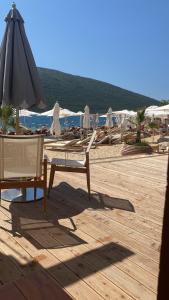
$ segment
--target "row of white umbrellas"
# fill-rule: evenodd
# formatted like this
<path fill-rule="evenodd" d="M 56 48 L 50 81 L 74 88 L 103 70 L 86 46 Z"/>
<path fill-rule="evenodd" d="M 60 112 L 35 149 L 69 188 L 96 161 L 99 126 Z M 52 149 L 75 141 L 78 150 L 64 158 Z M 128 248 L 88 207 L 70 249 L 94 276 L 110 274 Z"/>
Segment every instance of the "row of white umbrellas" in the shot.
<path fill-rule="evenodd" d="M 25 109 L 21 109 L 19 112 L 19 116 L 31 117 L 32 116 L 44 116 L 53 117 L 54 109 L 55 105 L 52 109 L 43 113 L 38 113 Z M 74 112 L 67 109 L 60 108 L 59 113 L 59 118 L 71 116 L 76 116 L 85 115 L 86 113 L 89 114 L 89 107 L 86 105 L 84 112 L 79 111 L 78 113 Z M 127 110 L 116 111 L 112 111 L 112 107 L 111 109 L 110 107 L 107 113 L 107 114 L 99 116 L 102 117 L 107 117 L 107 115 L 119 115 L 132 116 L 136 115 L 136 112 Z"/>
<path fill-rule="evenodd" d="M 54 135 L 59 136 L 61 132 L 60 121 L 59 123 L 60 110 L 59 105 L 60 104 L 56 103 L 52 111 L 53 113 L 53 120 L 52 125 L 50 131 L 52 135 Z M 89 108 L 86 104 L 84 111 L 84 113 L 81 113 L 83 119 L 82 120 L 82 127 L 85 129 L 89 129 L 90 127 L 90 113 Z M 136 115 L 136 113 L 132 111 L 123 110 L 125 111 L 120 111 L 116 113 L 113 114 L 117 116 L 121 116 L 121 118 L 119 118 L 119 124 L 122 125 L 125 121 L 126 117 Z M 112 121 L 113 113 L 112 108 L 109 108 L 109 109 L 106 115 L 106 126 L 110 128 L 111 127 L 113 126 L 113 119 Z M 97 113 L 95 120 L 95 122 L 98 121 L 98 115 Z"/>
<path fill-rule="evenodd" d="M 147 116 L 154 117 L 168 117 L 169 115 L 169 105 L 165 105 L 163 106 L 151 106 L 147 108 L 145 112 Z"/>
<path fill-rule="evenodd" d="M 50 110 L 41 114 L 40 114 L 23 109 L 20 112 L 20 116 L 30 117 L 33 116 L 49 116 L 53 117 L 53 121 L 50 129 L 50 133 L 53 135 L 58 136 L 61 134 L 61 128 L 59 120 L 60 117 L 76 116 L 79 115 L 82 117 L 82 126 L 85 130 L 90 128 L 90 113 L 89 106 L 86 105 L 84 109 L 84 113 L 82 112 L 75 113 L 67 109 L 64 109 L 60 108 L 58 102 L 57 104 L 57 101 L 52 110 Z M 111 127 L 113 126 L 113 122 L 112 117 L 114 113 L 110 107 L 106 115 L 100 116 L 102 117 L 106 117 L 106 125 L 107 127 Z M 117 115 L 123 115 L 123 119 L 119 121 L 123 120 L 125 116 L 133 115 L 134 112 L 130 112 L 126 110 L 123 111 L 121 111 L 117 112 Z M 99 119 L 99 115 L 97 113 L 95 116 L 95 123 L 97 123 Z"/>
<path fill-rule="evenodd" d="M 50 110 L 43 113 L 38 113 L 31 111 L 30 111 L 26 109 L 21 109 L 19 112 L 19 116 L 31 117 L 32 116 L 44 116 L 53 117 L 54 109 L 54 108 Z M 64 109 L 60 108 L 59 118 L 61 118 L 69 116 L 76 116 L 84 114 L 82 113 L 84 112 L 80 112 L 80 111 L 76 113 L 71 111 L 67 109 Z"/>
<path fill-rule="evenodd" d="M 26 110 L 26 109 L 21 110 L 20 116 L 32 116 L 36 115 L 43 116 L 49 116 L 53 117 L 53 121 L 50 130 L 51 134 L 54 135 L 59 136 L 61 133 L 61 128 L 59 120 L 60 117 L 64 117 L 81 115 L 82 117 L 82 126 L 85 130 L 90 128 L 90 113 L 89 108 L 86 104 L 84 111 L 84 113 L 82 112 L 75 113 L 67 109 L 64 109 L 60 108 L 58 102 L 57 104 L 57 101 L 52 110 L 40 114 Z M 113 122 L 112 117 L 115 116 L 117 117 L 119 125 L 123 127 L 124 124 L 126 127 L 126 121 L 128 117 L 132 117 L 136 115 L 136 112 L 127 110 L 117 111 L 112 112 L 112 108 L 109 108 L 109 109 L 106 115 L 102 115 L 101 117 L 106 117 L 106 123 L 105 125 L 109 128 L 113 126 Z M 160 116 L 169 115 L 169 105 L 167 105 L 160 107 L 152 106 L 146 109 L 146 115 L 149 116 Z M 96 117 L 97 119 L 98 117 L 98 113 Z"/>

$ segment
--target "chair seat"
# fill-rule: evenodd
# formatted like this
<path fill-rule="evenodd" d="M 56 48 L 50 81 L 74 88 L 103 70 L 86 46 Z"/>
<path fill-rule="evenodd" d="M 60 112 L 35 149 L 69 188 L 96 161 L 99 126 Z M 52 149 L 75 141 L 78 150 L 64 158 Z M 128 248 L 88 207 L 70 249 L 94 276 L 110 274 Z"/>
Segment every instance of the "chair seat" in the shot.
<path fill-rule="evenodd" d="M 54 164 L 58 166 L 64 166 L 77 168 L 80 167 L 78 168 L 84 167 L 84 161 L 80 160 L 72 160 L 53 158 L 51 162 L 51 164 Z"/>

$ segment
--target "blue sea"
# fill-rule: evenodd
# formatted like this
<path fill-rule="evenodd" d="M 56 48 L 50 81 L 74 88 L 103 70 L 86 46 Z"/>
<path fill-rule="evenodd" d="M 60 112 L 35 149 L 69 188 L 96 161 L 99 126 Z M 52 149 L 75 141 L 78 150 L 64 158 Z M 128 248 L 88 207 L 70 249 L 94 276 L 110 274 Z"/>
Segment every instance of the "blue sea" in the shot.
<path fill-rule="evenodd" d="M 31 129 L 31 130 L 35 130 L 42 127 L 43 126 L 50 128 L 53 120 L 53 117 L 45 116 L 32 116 L 30 117 L 20 117 L 20 120 L 21 124 Z M 78 126 L 82 125 L 80 123 L 80 116 L 71 116 L 64 118 L 60 118 L 60 123 L 62 128 L 67 127 Z M 105 117 L 99 117 L 99 121 L 98 125 L 100 126 L 105 125 L 106 119 Z M 92 118 L 90 122 L 91 126 L 92 128 L 93 126 L 93 122 Z"/>

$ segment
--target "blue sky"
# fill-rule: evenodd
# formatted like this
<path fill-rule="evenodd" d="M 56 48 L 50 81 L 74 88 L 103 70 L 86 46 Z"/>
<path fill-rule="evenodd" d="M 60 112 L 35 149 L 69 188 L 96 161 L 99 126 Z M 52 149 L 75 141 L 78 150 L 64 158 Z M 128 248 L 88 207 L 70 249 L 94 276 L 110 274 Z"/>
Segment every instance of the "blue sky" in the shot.
<path fill-rule="evenodd" d="M 25 21 L 25 27 L 27 34 L 37 65 L 43 67 L 51 68 L 73 74 L 97 79 L 158 99 L 169 98 L 169 0 L 49 0 L 45 1 L 35 0 L 17 0 L 16 4 Z M 5 0 L 0 0 L 0 39 L 2 39 L 4 33 L 5 27 L 4 17 L 11 7 L 11 1 Z"/>

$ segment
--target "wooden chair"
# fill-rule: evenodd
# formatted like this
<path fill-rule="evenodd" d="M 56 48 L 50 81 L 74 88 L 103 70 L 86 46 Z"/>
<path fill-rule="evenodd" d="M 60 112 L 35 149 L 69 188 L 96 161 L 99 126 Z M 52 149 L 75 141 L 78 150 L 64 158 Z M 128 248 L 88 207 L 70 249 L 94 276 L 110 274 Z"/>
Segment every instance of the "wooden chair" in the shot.
<path fill-rule="evenodd" d="M 63 159 L 53 158 L 51 162 L 51 167 L 49 183 L 49 188 L 48 192 L 50 193 L 51 187 L 52 189 L 54 179 L 55 171 L 71 172 L 80 173 L 86 173 L 87 181 L 87 185 L 89 198 L 90 200 L 90 172 L 89 153 L 90 149 L 94 141 L 96 135 L 96 131 L 94 131 L 91 138 L 88 146 L 85 152 L 85 159 L 84 161 L 74 160 L 67 160 Z"/>
<path fill-rule="evenodd" d="M 47 185 L 47 161 L 45 158 L 43 161 L 43 141 L 44 139 L 42 135 L 33 135 L 29 136 L 17 135 L 13 136 L 7 135 L 1 135 L 0 138 L 0 202 L 1 200 L 1 189 L 19 189 L 34 188 L 34 199 L 31 200 L 36 201 L 36 188 L 42 188 L 44 192 L 44 212 L 46 209 Z"/>

